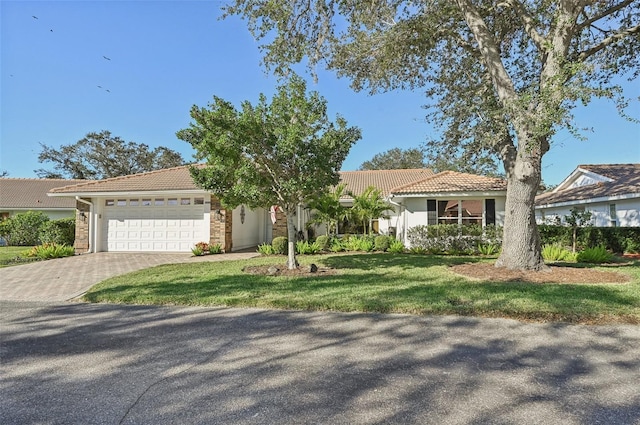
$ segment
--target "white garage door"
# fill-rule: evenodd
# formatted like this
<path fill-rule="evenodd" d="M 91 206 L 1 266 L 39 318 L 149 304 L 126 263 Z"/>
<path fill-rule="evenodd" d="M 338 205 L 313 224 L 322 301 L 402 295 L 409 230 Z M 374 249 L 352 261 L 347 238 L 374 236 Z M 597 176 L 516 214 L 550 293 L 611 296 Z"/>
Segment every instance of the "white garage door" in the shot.
<path fill-rule="evenodd" d="M 146 198 L 108 199 L 104 201 L 102 236 L 102 251 L 140 251 L 189 252 L 195 243 L 209 240 L 209 226 L 204 217 L 205 206 L 203 197 L 169 197 L 163 198 Z"/>

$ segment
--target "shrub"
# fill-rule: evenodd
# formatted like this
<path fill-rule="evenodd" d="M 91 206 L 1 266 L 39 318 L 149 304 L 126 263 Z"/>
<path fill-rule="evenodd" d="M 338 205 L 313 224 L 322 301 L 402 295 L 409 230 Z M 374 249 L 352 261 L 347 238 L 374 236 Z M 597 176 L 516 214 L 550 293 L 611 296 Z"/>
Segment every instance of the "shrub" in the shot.
<path fill-rule="evenodd" d="M 317 242 L 321 250 L 325 251 L 329 249 L 330 244 L 330 240 L 329 236 L 325 235 L 322 235 L 317 237 L 315 242 Z"/>
<path fill-rule="evenodd" d="M 576 262 L 576 255 L 570 250 L 566 248 L 560 243 L 556 243 L 552 244 L 547 244 L 542 247 L 542 256 L 545 261 L 555 262 L 557 261 Z"/>
<path fill-rule="evenodd" d="M 373 242 L 370 238 L 364 237 L 361 239 L 359 239 L 359 251 L 371 252 L 374 248 L 374 240 Z"/>
<path fill-rule="evenodd" d="M 20 213 L 2 221 L 2 226 L 0 226 L 0 237 L 4 238 L 8 245 L 21 246 L 37 245 L 39 242 L 40 230 L 44 223 L 50 220 L 42 211 L 28 211 L 24 213 Z"/>
<path fill-rule="evenodd" d="M 192 254 L 195 256 L 200 256 L 204 255 L 204 251 L 201 246 L 195 245 L 191 250 Z"/>
<path fill-rule="evenodd" d="M 488 226 L 483 230 L 481 226 L 473 225 L 458 226 L 457 224 L 444 224 L 442 225 L 432 225 L 428 226 L 422 225 L 413 227 L 408 230 L 407 234 L 411 247 L 420 248 L 419 252 L 427 252 L 435 254 L 445 253 L 453 255 L 468 254 L 474 253 L 479 244 L 490 243 L 501 246 L 501 231 L 492 226 Z"/>
<path fill-rule="evenodd" d="M 496 244 L 489 243 L 485 243 L 483 244 L 479 244 L 477 248 L 478 253 L 482 255 L 488 256 L 496 254 L 499 251 L 500 247 Z"/>
<path fill-rule="evenodd" d="M 329 248 L 330 251 L 335 253 L 345 251 L 345 247 L 342 240 L 338 238 L 332 238 Z"/>
<path fill-rule="evenodd" d="M 272 239 L 272 246 L 274 254 L 282 255 L 287 254 L 288 250 L 288 239 L 285 237 L 277 237 Z"/>
<path fill-rule="evenodd" d="M 258 245 L 257 251 L 261 254 L 264 255 L 273 255 L 274 253 L 274 251 L 272 245 L 266 243 Z"/>
<path fill-rule="evenodd" d="M 320 246 L 317 242 L 310 243 L 307 241 L 299 241 L 297 242 L 296 243 L 296 249 L 297 253 L 304 255 L 316 254 L 321 251 Z"/>
<path fill-rule="evenodd" d="M 405 249 L 403 242 L 399 240 L 393 240 L 391 242 L 388 249 L 388 252 L 395 253 L 402 253 L 406 250 Z"/>
<path fill-rule="evenodd" d="M 629 237 L 626 237 L 624 241 L 624 252 L 626 253 L 630 253 L 634 254 L 636 253 L 640 253 L 640 240 Z"/>
<path fill-rule="evenodd" d="M 604 246 L 600 245 L 592 248 L 588 248 L 582 251 L 577 254 L 577 261 L 583 263 L 592 263 L 596 264 L 612 262 L 614 256 L 609 252 L 608 252 Z"/>
<path fill-rule="evenodd" d="M 40 239 L 42 243 L 56 243 L 54 244 L 73 246 L 75 239 L 75 218 L 64 218 L 60 219 L 47 221 L 43 223 L 40 229 Z"/>
<path fill-rule="evenodd" d="M 374 246 L 376 251 L 383 251 L 383 252 L 388 250 L 390 245 L 391 239 L 389 236 L 384 235 L 380 235 L 375 237 L 374 242 Z"/>
<path fill-rule="evenodd" d="M 73 247 L 67 245 L 52 243 L 46 243 L 41 245 L 35 246 L 30 250 L 26 252 L 26 256 L 31 257 L 35 257 L 41 259 L 49 259 L 66 257 L 75 255 L 75 251 Z"/>
<path fill-rule="evenodd" d="M 222 251 L 222 246 L 219 244 L 210 244 L 209 247 L 209 253 L 212 254 L 221 254 L 223 250 Z"/>

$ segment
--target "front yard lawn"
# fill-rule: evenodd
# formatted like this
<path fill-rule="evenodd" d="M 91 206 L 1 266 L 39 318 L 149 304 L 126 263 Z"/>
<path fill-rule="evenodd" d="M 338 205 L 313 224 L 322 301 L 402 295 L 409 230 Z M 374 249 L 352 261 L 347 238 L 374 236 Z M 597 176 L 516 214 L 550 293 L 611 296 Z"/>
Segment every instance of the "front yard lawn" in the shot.
<path fill-rule="evenodd" d="M 16 246 L 0 246 L 0 268 L 5 267 L 10 265 L 21 264 L 32 260 L 22 255 L 22 254 L 27 251 L 32 247 Z"/>
<path fill-rule="evenodd" d="M 612 323 L 640 323 L 640 261 L 593 269 L 619 272 L 632 277 L 628 283 L 570 284 L 529 283 L 521 281 L 497 282 L 472 280 L 453 273 L 449 266 L 470 262 L 485 262 L 490 260 L 473 257 L 426 256 L 403 254 L 343 254 L 298 257 L 302 265 L 314 264 L 335 269 L 338 273 L 313 276 L 276 276 L 254 275 L 243 272 L 243 267 L 273 264 L 284 267 L 284 257 L 264 257 L 241 261 L 211 262 L 165 265 L 127 274 L 107 280 L 93 287 L 84 297 L 84 301 L 95 302 L 170 305 L 249 307 L 306 310 L 318 310 L 420 314 L 447 314 L 489 317 L 503 317 L 531 321 L 562 321 L 593 324 Z"/>

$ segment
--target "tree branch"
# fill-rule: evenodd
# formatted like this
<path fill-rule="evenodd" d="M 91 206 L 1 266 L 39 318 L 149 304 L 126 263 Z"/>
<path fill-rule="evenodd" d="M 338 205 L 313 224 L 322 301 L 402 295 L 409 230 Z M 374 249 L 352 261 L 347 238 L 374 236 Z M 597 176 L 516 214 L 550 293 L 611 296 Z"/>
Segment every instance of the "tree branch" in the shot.
<path fill-rule="evenodd" d="M 490 75 L 494 86 L 500 100 L 505 106 L 510 105 L 514 102 L 517 96 L 513 83 L 505 68 L 501 58 L 499 48 L 485 22 L 473 4 L 468 0 L 457 0 L 457 4 L 461 11 L 468 26 L 472 32 L 478 44 L 480 52 Z"/>
<path fill-rule="evenodd" d="M 618 32 L 604 39 L 599 43 L 586 50 L 582 51 L 578 56 L 578 61 L 583 61 L 615 42 L 628 36 L 636 33 L 640 33 L 640 24 L 634 27 Z"/>
<path fill-rule="evenodd" d="M 580 30 L 592 25 L 595 22 L 610 15 L 634 2 L 636 0 L 626 0 L 612 7 L 589 19 L 585 21 L 578 24 L 578 29 Z"/>
<path fill-rule="evenodd" d="M 513 8 L 521 19 L 524 25 L 525 30 L 537 48 L 541 53 L 547 52 L 544 46 L 545 40 L 536 29 L 534 25 L 534 20 L 528 12 L 525 7 L 520 1 L 516 0 L 507 0 L 505 3 Z"/>

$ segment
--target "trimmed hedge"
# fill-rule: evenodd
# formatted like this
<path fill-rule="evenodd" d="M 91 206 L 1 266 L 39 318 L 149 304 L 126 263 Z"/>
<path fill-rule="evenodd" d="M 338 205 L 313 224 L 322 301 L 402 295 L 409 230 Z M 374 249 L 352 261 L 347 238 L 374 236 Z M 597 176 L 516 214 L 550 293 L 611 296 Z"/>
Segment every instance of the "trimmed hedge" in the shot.
<path fill-rule="evenodd" d="M 51 220 L 43 223 L 40 229 L 40 241 L 44 244 L 51 244 L 73 246 L 75 239 L 75 218 L 62 218 L 64 219 Z"/>
<path fill-rule="evenodd" d="M 585 249 L 603 245 L 606 249 L 615 253 L 640 253 L 640 228 L 633 227 L 584 227 L 578 229 L 577 241 L 578 249 Z M 557 243 L 567 246 L 571 246 L 572 242 L 572 228 L 566 226 L 544 225 L 538 225 L 538 227 L 543 245 Z"/>

